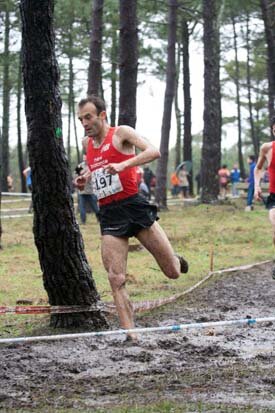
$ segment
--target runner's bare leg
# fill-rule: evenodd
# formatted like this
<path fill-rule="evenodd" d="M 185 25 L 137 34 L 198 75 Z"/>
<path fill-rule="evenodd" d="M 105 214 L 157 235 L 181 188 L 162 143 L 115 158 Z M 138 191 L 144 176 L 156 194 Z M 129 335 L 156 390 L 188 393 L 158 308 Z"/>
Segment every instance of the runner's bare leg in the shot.
<path fill-rule="evenodd" d="M 179 260 L 176 256 L 171 244 L 166 234 L 158 223 L 154 221 L 154 223 L 150 228 L 143 229 L 138 233 L 136 237 L 145 248 L 153 255 L 164 274 L 169 278 L 174 279 L 178 278 L 181 273 Z"/>
<path fill-rule="evenodd" d="M 127 259 L 128 253 L 128 238 L 124 237 L 116 237 L 109 235 L 103 235 L 101 247 L 102 249 L 102 257 L 104 266 L 108 273 L 109 280 L 112 290 L 114 300 L 118 314 L 120 322 L 122 328 L 127 329 L 134 328 L 134 318 L 133 307 L 131 303 L 125 286 L 126 280 Z M 132 333 L 127 335 L 136 341 L 137 335 Z"/>

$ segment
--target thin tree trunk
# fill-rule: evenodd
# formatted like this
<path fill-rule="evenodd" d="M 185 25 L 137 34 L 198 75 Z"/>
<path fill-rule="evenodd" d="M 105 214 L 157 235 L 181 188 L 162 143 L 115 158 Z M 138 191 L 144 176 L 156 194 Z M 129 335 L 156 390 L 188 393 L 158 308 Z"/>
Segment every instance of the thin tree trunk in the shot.
<path fill-rule="evenodd" d="M 180 71 L 181 51 L 181 47 L 180 43 L 178 43 L 177 52 L 176 73 L 175 97 L 175 110 L 177 129 L 177 136 L 175 150 L 175 170 L 181 161 L 181 144 L 182 132 L 181 134 L 182 128 L 182 114 L 179 106 L 178 97 L 178 91 L 179 81 Z"/>
<path fill-rule="evenodd" d="M 274 17 L 274 2 L 270 3 L 270 1 L 266 0 L 260 0 L 260 4 L 265 28 L 265 35 L 267 46 L 267 63 L 268 85 L 268 103 L 270 123 L 271 125 L 271 121 L 274 116 L 275 87 L 275 40 Z M 271 136 L 273 140 L 274 137 L 271 130 Z"/>
<path fill-rule="evenodd" d="M 100 301 L 84 251 L 83 239 L 74 215 L 73 202 L 70 187 L 70 174 L 62 137 L 61 108 L 61 99 L 58 85 L 59 77 L 59 72 L 54 51 L 53 14 L 54 0 L 39 2 L 31 0 L 21 0 L 22 36 L 23 72 L 28 132 L 28 145 L 33 187 L 32 193 L 34 212 L 34 221 L 33 230 L 43 276 L 44 286 L 48 294 L 50 305 L 95 305 Z M 108 326 L 100 310 L 93 312 L 51 315 L 51 324 L 59 327 L 70 327 L 88 324 L 95 329 Z"/>
<path fill-rule="evenodd" d="M 249 115 L 249 119 L 251 134 L 251 139 L 253 147 L 254 153 L 257 157 L 259 153 L 259 144 L 258 139 L 255 134 L 255 131 L 253 115 L 253 109 L 251 91 L 251 78 L 250 57 L 250 29 L 249 25 L 250 19 L 249 14 L 247 14 L 246 21 L 246 43 L 247 55 L 246 66 L 247 82 L 248 104 Z"/>
<path fill-rule="evenodd" d="M 183 81 L 184 103 L 184 133 L 183 156 L 183 161 L 192 161 L 192 139 L 191 128 L 192 124 L 191 119 L 191 108 L 192 106 L 190 86 L 190 70 L 189 47 L 189 32 L 188 23 L 185 19 L 182 22 L 182 34 L 183 56 Z M 188 177 L 189 182 L 190 194 L 193 195 L 193 170 L 192 168 Z"/>
<path fill-rule="evenodd" d="M 7 178 L 10 172 L 9 157 L 9 134 L 10 112 L 10 52 L 9 48 L 10 36 L 10 13 L 8 9 L 8 5 L 6 3 L 5 18 L 4 41 L 3 68 L 3 110 L 2 133 L 2 191 L 7 193 L 8 189 Z"/>
<path fill-rule="evenodd" d="M 203 140 L 201 169 L 202 191 L 201 198 L 203 203 L 208 203 L 215 202 L 218 198 L 219 188 L 217 172 L 220 166 L 221 154 L 221 103 L 220 80 L 220 51 L 219 38 L 218 15 L 218 0 L 203 0 L 203 10 L 204 32 L 203 36 L 204 50 L 204 121 Z"/>
<path fill-rule="evenodd" d="M 237 34 L 236 29 L 235 17 L 233 16 L 232 16 L 233 38 L 234 43 L 235 63 L 235 80 L 234 78 L 236 89 L 236 101 L 237 111 L 238 133 L 238 157 L 239 165 L 241 176 L 244 180 L 245 176 L 245 172 L 243 156 L 242 149 L 242 136 L 241 113 L 240 90 L 240 85 L 239 81 L 240 77 L 240 70 L 238 56 Z"/>
<path fill-rule="evenodd" d="M 112 48 L 111 57 L 112 61 L 111 72 L 111 113 L 110 120 L 111 126 L 115 126 L 116 124 L 116 116 L 117 94 L 117 71 L 118 65 L 117 61 L 118 51 L 118 43 L 117 34 L 115 29 L 113 29 L 112 32 Z"/>
<path fill-rule="evenodd" d="M 158 161 L 157 165 L 156 178 L 157 182 L 155 199 L 159 207 L 166 209 L 167 207 L 167 171 L 169 147 L 169 143 L 171 120 L 172 106 L 175 95 L 176 64 L 175 59 L 176 36 L 178 0 L 168 0 L 168 39 L 166 75 L 166 85 L 164 103 L 164 108 L 162 121 L 161 138 L 160 149 L 161 157 Z"/>
<path fill-rule="evenodd" d="M 21 190 L 22 194 L 27 192 L 26 181 L 24 174 L 23 176 L 23 171 L 26 167 L 24 160 L 22 143 L 21 124 L 21 108 L 22 86 L 22 53 L 20 50 L 19 55 L 18 75 L 17 88 L 17 129 L 18 141 L 17 145 L 18 157 L 19 173 L 21 185 Z"/>
<path fill-rule="evenodd" d="M 90 53 L 90 58 L 88 76 L 88 94 L 101 95 L 102 98 L 102 91 L 101 87 L 102 79 L 102 46 L 103 16 L 104 0 L 93 0 L 93 5 L 91 27 Z"/>
<path fill-rule="evenodd" d="M 120 0 L 120 38 L 119 57 L 120 79 L 119 113 L 118 124 L 121 125 L 128 125 L 134 128 L 136 123 L 136 102 L 137 80 L 138 54 L 138 34 L 137 11 L 137 0 Z"/>
<path fill-rule="evenodd" d="M 81 160 L 80 157 L 80 151 L 78 141 L 77 129 L 76 120 L 75 103 L 74 85 L 74 77 L 73 75 L 72 82 L 72 111 L 74 130 L 76 146 L 77 157 L 77 161 L 79 164 Z"/>

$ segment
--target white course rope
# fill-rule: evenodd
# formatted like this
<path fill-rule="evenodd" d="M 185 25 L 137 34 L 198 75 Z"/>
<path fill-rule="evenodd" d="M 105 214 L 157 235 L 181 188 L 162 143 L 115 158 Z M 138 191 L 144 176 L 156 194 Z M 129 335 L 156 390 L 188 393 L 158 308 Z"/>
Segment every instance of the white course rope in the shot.
<path fill-rule="evenodd" d="M 106 336 L 111 336 L 130 333 L 135 333 L 140 334 L 154 332 L 158 332 L 169 331 L 176 332 L 182 330 L 200 329 L 202 328 L 215 327 L 237 325 L 246 325 L 250 326 L 256 323 L 271 322 L 275 321 L 275 317 L 265 317 L 256 319 L 249 318 L 225 321 L 212 322 L 192 323 L 188 323 L 169 326 L 151 327 L 142 328 L 124 329 L 105 331 L 96 332 L 78 333 L 61 335 L 39 336 L 26 337 L 10 338 L 0 339 L 0 344 L 24 343 L 38 341 L 48 341 L 68 339 L 83 338 Z"/>

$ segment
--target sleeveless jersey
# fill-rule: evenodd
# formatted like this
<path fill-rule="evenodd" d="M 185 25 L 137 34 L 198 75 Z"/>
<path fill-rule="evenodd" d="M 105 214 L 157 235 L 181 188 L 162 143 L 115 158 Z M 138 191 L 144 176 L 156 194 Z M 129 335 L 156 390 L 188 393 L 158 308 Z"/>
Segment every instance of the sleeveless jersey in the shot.
<path fill-rule="evenodd" d="M 275 193 L 275 141 L 273 141 L 272 144 L 272 158 L 270 164 L 268 168 L 269 178 L 269 192 L 271 193 Z"/>
<path fill-rule="evenodd" d="M 129 197 L 138 193 L 136 167 L 129 168 L 115 175 L 108 174 L 102 168 L 110 163 L 119 163 L 134 157 L 134 154 L 127 155 L 120 152 L 113 146 L 113 137 L 116 127 L 110 127 L 110 128 L 100 147 L 94 147 L 92 138 L 89 139 L 87 147 L 87 164 L 92 174 L 91 176 L 94 194 L 95 193 L 99 201 L 100 206 L 108 204 L 114 201 L 118 201 Z"/>

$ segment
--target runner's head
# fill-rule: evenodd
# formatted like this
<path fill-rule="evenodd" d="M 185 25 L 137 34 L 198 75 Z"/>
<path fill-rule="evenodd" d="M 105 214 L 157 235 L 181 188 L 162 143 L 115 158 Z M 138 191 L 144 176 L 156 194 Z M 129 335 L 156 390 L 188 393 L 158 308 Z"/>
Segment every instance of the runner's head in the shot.
<path fill-rule="evenodd" d="M 106 109 L 104 101 L 100 98 L 94 95 L 90 95 L 80 101 L 78 105 L 78 117 L 82 124 L 84 128 L 87 135 L 95 138 L 101 135 L 103 130 L 106 123 Z"/>

